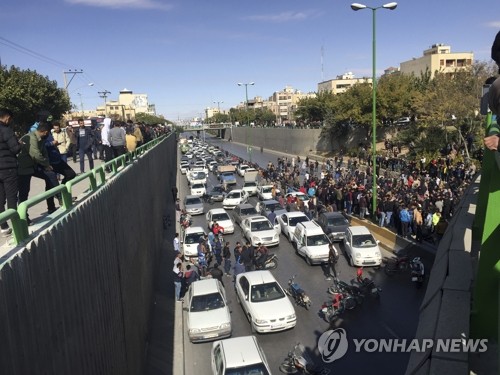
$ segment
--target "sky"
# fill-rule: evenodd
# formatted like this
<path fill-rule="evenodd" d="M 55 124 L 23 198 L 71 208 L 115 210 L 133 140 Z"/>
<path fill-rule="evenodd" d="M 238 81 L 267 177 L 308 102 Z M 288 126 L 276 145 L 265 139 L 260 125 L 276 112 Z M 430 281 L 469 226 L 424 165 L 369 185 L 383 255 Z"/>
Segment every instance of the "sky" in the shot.
<path fill-rule="evenodd" d="M 109 90 L 108 100 L 117 100 L 119 91 L 126 88 L 137 94 L 148 94 L 149 104 L 155 104 L 157 113 L 173 121 L 202 117 L 207 107 L 228 109 L 245 101 L 245 87 L 236 84 L 254 82 L 254 86 L 248 86 L 248 98 L 259 96 L 265 99 L 288 85 L 303 92 L 316 92 L 318 83 L 350 71 L 357 77 L 372 76 L 372 12 L 368 9 L 355 12 L 350 7 L 351 2 L 342 0 L 264 0 L 245 1 L 231 0 L 2 0 L 0 15 L 0 60 L 2 65 L 34 70 L 64 87 L 64 71 L 80 69 L 68 87 L 72 103 L 87 110 L 105 103 L 97 92 Z M 380 9 L 376 10 L 377 74 L 382 74 L 384 69 L 421 55 L 424 50 L 437 43 L 449 44 L 453 52 L 473 52 L 475 60 L 489 62 L 492 42 L 500 27 L 500 3 L 496 0 L 400 0 L 395 10 Z M 370 7 L 382 6 L 384 1 L 367 0 L 364 4 Z"/>

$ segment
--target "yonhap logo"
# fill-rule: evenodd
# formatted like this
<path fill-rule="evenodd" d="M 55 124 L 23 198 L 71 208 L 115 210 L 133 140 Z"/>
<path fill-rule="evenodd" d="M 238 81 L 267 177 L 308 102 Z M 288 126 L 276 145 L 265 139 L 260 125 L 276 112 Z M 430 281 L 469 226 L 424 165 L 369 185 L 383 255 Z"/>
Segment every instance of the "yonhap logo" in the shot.
<path fill-rule="evenodd" d="M 329 330 L 323 333 L 318 340 L 318 349 L 321 354 L 322 358 L 324 362 L 329 363 L 341 358 L 346 354 L 348 348 L 348 344 L 347 335 L 345 330 L 341 328 L 338 328 L 334 330 Z"/>

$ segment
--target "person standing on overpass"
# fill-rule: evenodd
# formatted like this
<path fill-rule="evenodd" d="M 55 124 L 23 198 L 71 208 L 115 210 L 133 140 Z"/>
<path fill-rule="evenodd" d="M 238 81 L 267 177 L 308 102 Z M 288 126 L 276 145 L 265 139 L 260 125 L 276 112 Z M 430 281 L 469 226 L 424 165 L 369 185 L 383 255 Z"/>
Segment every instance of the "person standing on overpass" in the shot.
<path fill-rule="evenodd" d="M 79 129 L 75 130 L 75 134 L 77 139 L 77 148 L 79 156 L 80 162 L 80 173 L 85 173 L 85 154 L 89 161 L 89 168 L 92 169 L 94 168 L 94 162 L 92 152 L 92 146 L 94 142 L 94 137 L 92 129 L 86 127 L 83 119 L 78 120 Z"/>

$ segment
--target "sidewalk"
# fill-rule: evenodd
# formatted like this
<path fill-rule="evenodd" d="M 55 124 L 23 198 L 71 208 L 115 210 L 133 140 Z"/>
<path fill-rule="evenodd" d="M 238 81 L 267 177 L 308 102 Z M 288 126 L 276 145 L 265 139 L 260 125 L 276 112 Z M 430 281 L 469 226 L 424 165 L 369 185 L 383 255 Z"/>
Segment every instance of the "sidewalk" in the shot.
<path fill-rule="evenodd" d="M 49 215 L 47 212 L 47 205 L 45 200 L 29 209 L 29 214 L 32 224 L 29 228 L 30 234 L 40 232 L 56 219 L 63 215 L 66 212 L 62 210 L 57 210 L 53 213 Z M 18 251 L 13 243 L 12 235 L 0 236 L 0 264 L 2 263 L 13 254 L 12 252 Z M 82 201 L 86 194 L 89 188 L 88 184 L 84 181 L 73 186 L 73 196 L 77 198 L 75 205 Z M 32 178 L 29 199 L 45 191 L 45 183 L 42 179 L 36 178 Z M 78 174 L 80 169 L 78 160 L 76 164 L 72 160 L 68 160 L 68 165 Z M 100 160 L 94 160 L 94 166 L 97 167 L 104 162 Z M 86 171 L 89 171 L 88 160 L 85 160 L 85 165 Z M 56 201 L 56 208 L 57 206 L 57 199 Z"/>

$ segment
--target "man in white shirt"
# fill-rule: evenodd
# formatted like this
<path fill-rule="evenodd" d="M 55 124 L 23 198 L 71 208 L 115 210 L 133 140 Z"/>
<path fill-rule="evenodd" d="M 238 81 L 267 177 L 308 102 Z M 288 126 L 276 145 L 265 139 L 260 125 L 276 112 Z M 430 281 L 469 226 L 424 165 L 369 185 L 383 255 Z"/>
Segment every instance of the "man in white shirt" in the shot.
<path fill-rule="evenodd" d="M 179 238 L 179 233 L 176 233 L 174 238 L 173 241 L 174 252 L 177 254 L 180 253 L 180 242 L 178 236 Z"/>

